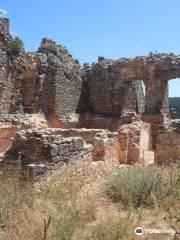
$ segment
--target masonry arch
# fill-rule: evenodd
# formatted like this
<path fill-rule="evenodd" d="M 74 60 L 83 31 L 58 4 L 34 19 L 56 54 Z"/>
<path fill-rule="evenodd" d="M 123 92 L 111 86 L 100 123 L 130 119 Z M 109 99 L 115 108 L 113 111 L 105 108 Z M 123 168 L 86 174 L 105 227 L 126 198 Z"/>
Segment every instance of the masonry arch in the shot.
<path fill-rule="evenodd" d="M 136 96 L 137 94 L 136 100 L 137 98 L 136 106 L 136 110 L 137 114 L 143 114 L 145 110 L 145 102 L 146 90 L 145 85 L 143 80 L 137 80 L 136 82 L 135 80 L 136 92 Z"/>
<path fill-rule="evenodd" d="M 170 116 L 173 120 L 174 119 L 180 118 L 180 79 L 176 78 L 174 79 L 169 80 L 168 85 L 169 101 Z"/>

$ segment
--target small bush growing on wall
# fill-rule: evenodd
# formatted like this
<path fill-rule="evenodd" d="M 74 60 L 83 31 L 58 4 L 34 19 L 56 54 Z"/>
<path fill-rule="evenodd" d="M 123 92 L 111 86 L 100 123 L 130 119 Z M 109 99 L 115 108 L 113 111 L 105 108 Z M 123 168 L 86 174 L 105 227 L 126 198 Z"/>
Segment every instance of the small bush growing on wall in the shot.
<path fill-rule="evenodd" d="M 15 55 L 15 56 L 19 55 L 20 52 L 24 45 L 23 41 L 18 37 L 15 37 L 10 44 L 9 49 L 9 54 L 11 55 Z"/>

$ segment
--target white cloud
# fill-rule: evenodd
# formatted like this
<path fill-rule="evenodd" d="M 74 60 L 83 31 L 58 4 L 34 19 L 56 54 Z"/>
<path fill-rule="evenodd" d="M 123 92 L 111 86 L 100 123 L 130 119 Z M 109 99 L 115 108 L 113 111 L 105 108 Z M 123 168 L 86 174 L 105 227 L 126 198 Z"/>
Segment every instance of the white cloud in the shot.
<path fill-rule="evenodd" d="M 0 15 L 7 15 L 7 11 L 3 9 L 0 9 Z"/>

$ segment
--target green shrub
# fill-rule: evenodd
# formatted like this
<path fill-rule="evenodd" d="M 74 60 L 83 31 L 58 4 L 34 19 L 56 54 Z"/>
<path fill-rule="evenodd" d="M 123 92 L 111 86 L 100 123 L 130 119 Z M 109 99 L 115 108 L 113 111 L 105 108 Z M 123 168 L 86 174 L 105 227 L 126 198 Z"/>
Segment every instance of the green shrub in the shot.
<path fill-rule="evenodd" d="M 89 234 L 86 238 L 86 240 L 125 240 L 130 239 L 130 237 L 132 233 L 132 229 L 131 222 L 127 219 L 122 218 L 118 219 L 109 218 L 97 224 Z"/>
<path fill-rule="evenodd" d="M 24 45 L 23 41 L 18 37 L 15 37 L 11 42 L 9 46 L 9 55 L 13 55 L 18 56 L 20 52 Z"/>
<path fill-rule="evenodd" d="M 149 168 L 145 169 L 129 169 L 120 170 L 118 174 L 110 178 L 106 183 L 104 189 L 104 193 L 109 197 L 115 201 L 120 202 L 126 207 L 130 206 L 135 208 L 153 206 L 154 202 L 162 203 L 165 199 L 173 197 L 178 198 L 179 196 L 179 188 L 180 190 L 179 181 L 179 174 L 176 170 L 172 170 L 174 173 L 169 173 L 165 175 L 157 168 L 150 169 Z"/>
<path fill-rule="evenodd" d="M 55 55 L 59 54 L 58 53 L 58 46 L 54 45 L 56 44 L 51 44 L 48 48 L 50 52 L 51 52 Z"/>

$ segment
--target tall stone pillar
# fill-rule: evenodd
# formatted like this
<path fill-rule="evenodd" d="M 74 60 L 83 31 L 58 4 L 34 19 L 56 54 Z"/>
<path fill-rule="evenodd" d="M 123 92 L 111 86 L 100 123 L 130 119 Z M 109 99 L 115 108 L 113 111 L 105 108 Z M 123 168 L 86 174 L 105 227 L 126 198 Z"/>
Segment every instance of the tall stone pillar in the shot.
<path fill-rule="evenodd" d="M 133 82 L 129 83 L 126 83 L 124 88 L 124 92 L 122 108 L 122 113 L 125 112 L 136 112 L 136 104 L 137 98 L 136 94 L 135 83 Z"/>
<path fill-rule="evenodd" d="M 154 79 L 152 80 L 146 80 L 145 83 L 146 90 L 145 103 L 145 115 L 168 115 L 169 113 L 168 94 L 168 81 Z"/>
<path fill-rule="evenodd" d="M 9 26 L 9 19 L 5 18 L 0 18 L 0 48 L 2 51 L 6 51 L 8 49 L 8 45 L 11 40 L 12 42 L 12 37 L 10 33 Z"/>
<path fill-rule="evenodd" d="M 145 111 L 143 115 L 143 121 L 147 122 L 151 124 L 151 132 L 153 145 L 154 150 L 156 146 L 156 142 L 157 130 L 163 125 L 169 124 L 169 113 L 168 92 L 168 81 L 157 79 L 153 79 L 151 80 L 146 80 L 145 83 L 146 92 L 145 101 Z"/>

